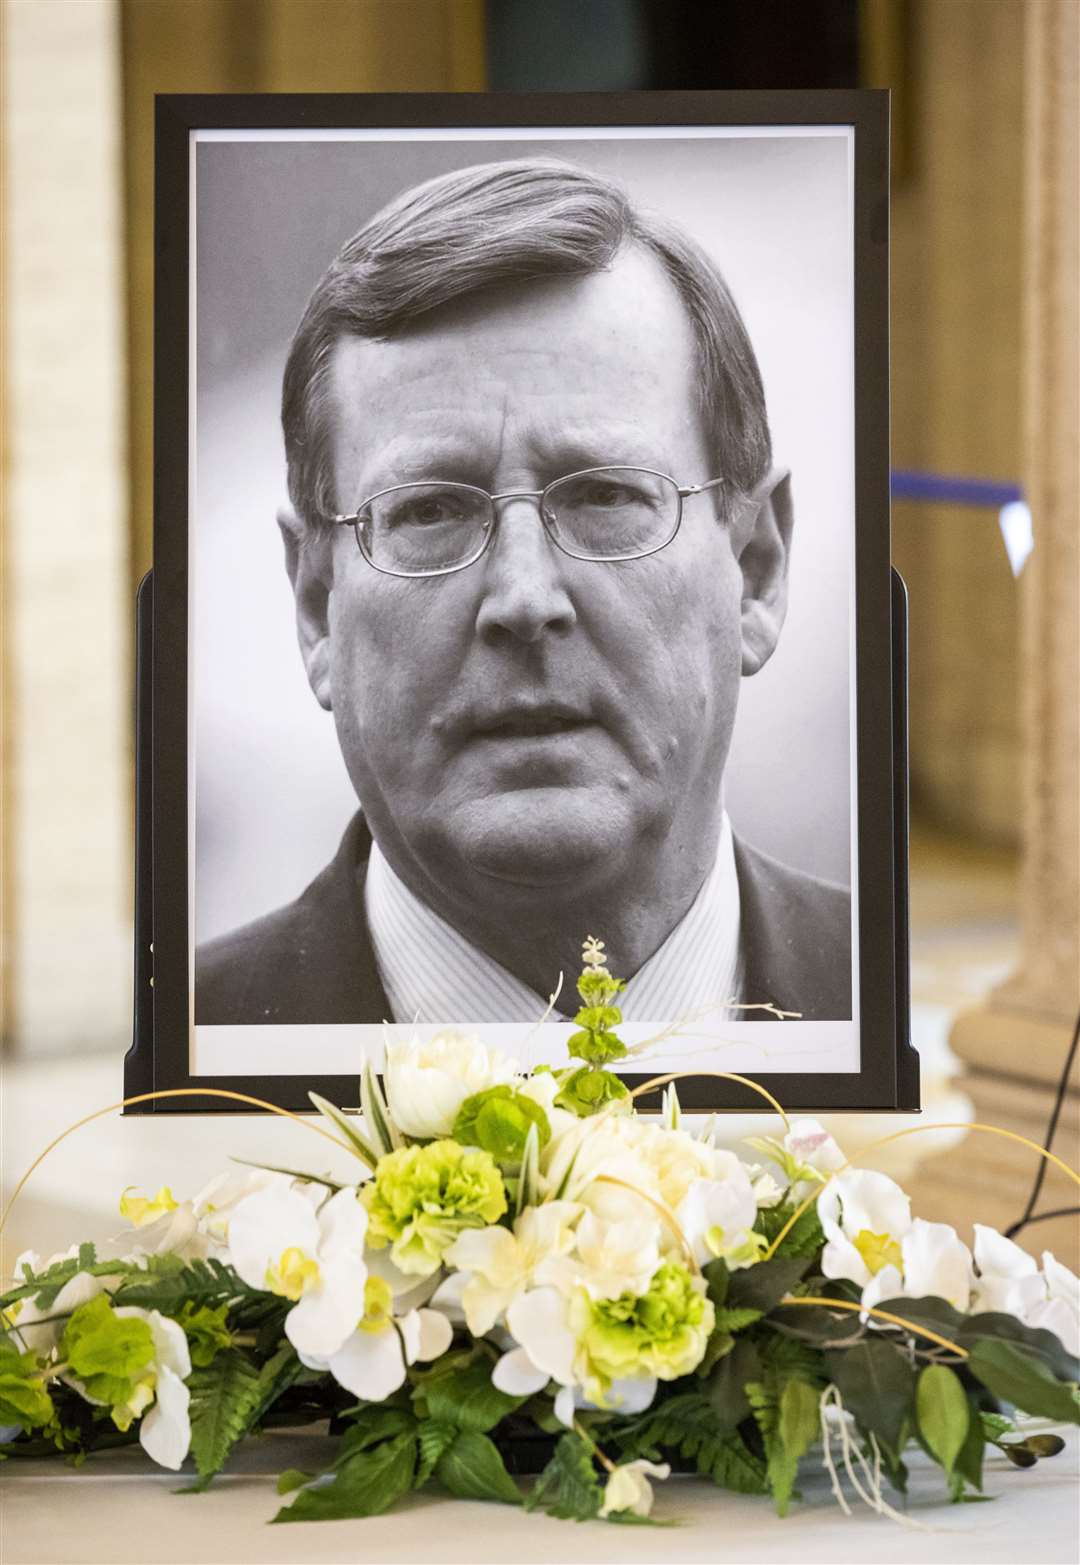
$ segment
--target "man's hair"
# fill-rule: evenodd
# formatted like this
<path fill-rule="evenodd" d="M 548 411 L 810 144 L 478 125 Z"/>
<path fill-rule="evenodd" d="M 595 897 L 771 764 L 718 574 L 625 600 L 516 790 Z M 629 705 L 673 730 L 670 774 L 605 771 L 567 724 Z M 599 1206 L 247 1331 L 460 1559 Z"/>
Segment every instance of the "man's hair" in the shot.
<path fill-rule="evenodd" d="M 344 335 L 383 340 L 408 330 L 450 301 L 508 284 L 597 273 L 610 267 L 624 246 L 635 244 L 656 257 L 679 294 L 694 332 L 698 362 L 698 395 L 703 426 L 719 472 L 728 480 L 726 495 L 749 493 L 765 476 L 772 458 L 761 376 L 748 334 L 726 283 L 708 256 L 675 226 L 653 214 L 637 210 L 620 186 L 579 166 L 556 159 L 536 158 L 476 165 L 439 176 L 408 190 L 384 207 L 346 243 L 314 289 L 291 344 L 283 379 L 282 415 L 291 502 L 307 524 L 316 528 L 338 509 L 333 496 L 330 421 L 325 415 L 333 348 Z"/>

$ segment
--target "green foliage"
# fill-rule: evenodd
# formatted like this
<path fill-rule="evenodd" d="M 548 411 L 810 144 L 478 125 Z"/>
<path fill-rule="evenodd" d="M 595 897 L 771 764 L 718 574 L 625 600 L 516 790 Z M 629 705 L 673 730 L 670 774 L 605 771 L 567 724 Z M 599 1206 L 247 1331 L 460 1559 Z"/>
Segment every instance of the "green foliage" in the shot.
<path fill-rule="evenodd" d="M 826 1241 L 815 1206 L 810 1206 L 800 1216 L 779 1244 L 776 1253 L 777 1258 L 792 1257 L 813 1257 L 817 1255 Z M 793 1203 L 786 1202 L 774 1207 L 760 1209 L 753 1228 L 771 1244 L 798 1207 Z"/>
<path fill-rule="evenodd" d="M 971 1422 L 968 1398 L 958 1377 L 947 1365 L 932 1364 L 922 1368 L 916 1385 L 915 1402 L 916 1419 L 920 1435 L 931 1453 L 951 1479 L 956 1460 L 964 1446 Z"/>
<path fill-rule="evenodd" d="M 597 1516 L 603 1502 L 603 1487 L 598 1478 L 590 1446 L 575 1432 L 567 1432 L 557 1443 L 553 1456 L 536 1481 L 525 1501 L 525 1508 L 530 1511 L 541 1509 L 553 1517 L 583 1521 Z"/>
<path fill-rule="evenodd" d="M 725 1303 L 732 1308 L 753 1308 L 766 1315 L 802 1278 L 810 1265 L 810 1258 L 803 1256 L 785 1256 L 765 1260 L 731 1273 Z"/>
<path fill-rule="evenodd" d="M 973 1415 L 969 1406 L 969 1417 L 967 1431 L 963 1443 L 954 1460 L 950 1481 L 950 1492 L 955 1503 L 964 1499 L 965 1486 L 969 1486 L 976 1491 L 982 1491 L 982 1464 L 986 1441 L 982 1425 L 978 1416 Z"/>
<path fill-rule="evenodd" d="M 624 982 L 616 978 L 599 961 L 586 966 L 577 983 L 578 992 L 583 1003 L 574 1018 L 579 1030 L 570 1036 L 567 1045 L 569 1055 L 582 1059 L 590 1066 L 603 1067 L 627 1054 L 627 1048 L 613 1030 L 622 1022 L 622 1012 L 613 1002 L 625 987 Z"/>
<path fill-rule="evenodd" d="M 767 1478 L 779 1516 L 785 1516 L 793 1494 L 799 1459 L 817 1436 L 818 1424 L 816 1416 L 811 1423 L 808 1411 L 812 1403 L 816 1413 L 818 1394 L 814 1387 L 805 1382 L 790 1380 L 781 1386 L 774 1380 L 748 1383 L 745 1390 L 764 1443 L 767 1461 Z"/>
<path fill-rule="evenodd" d="M 721 1431 L 732 1432 L 750 1413 L 750 1405 L 745 1393 L 746 1382 L 759 1380 L 763 1373 L 763 1366 L 757 1347 L 753 1341 L 743 1338 L 736 1341 L 730 1354 L 720 1359 L 706 1382 L 705 1394 L 714 1418 Z"/>
<path fill-rule="evenodd" d="M 432 1475 L 441 1457 L 458 1437 L 459 1429 L 455 1424 L 447 1420 L 426 1419 L 419 1424 L 417 1432 L 418 1444 L 418 1456 L 416 1472 L 414 1478 L 414 1487 L 421 1488 Z"/>
<path fill-rule="evenodd" d="M 325 1474 L 297 1491 L 291 1504 L 279 1510 L 273 1520 L 278 1523 L 367 1517 L 385 1512 L 413 1486 L 417 1443 L 414 1429 L 406 1429 L 374 1445 L 346 1451 L 327 1482 Z"/>
<path fill-rule="evenodd" d="M 482 1433 L 491 1430 L 506 1416 L 520 1407 L 527 1398 L 510 1396 L 493 1385 L 491 1379 L 492 1361 L 485 1355 L 461 1368 L 452 1365 L 447 1372 L 426 1378 L 420 1390 L 428 1417 L 439 1422 L 446 1422 L 461 1430 Z"/>
<path fill-rule="evenodd" d="M 865 1433 L 874 1435 L 888 1459 L 897 1461 L 905 1443 L 913 1414 L 915 1374 L 907 1357 L 896 1344 L 874 1335 L 844 1351 L 830 1352 L 827 1356 L 828 1373 L 839 1392 L 845 1406 Z"/>
<path fill-rule="evenodd" d="M 973 1343 L 966 1367 L 977 1380 L 996 1396 L 1028 1413 L 1061 1422 L 1080 1423 L 1080 1396 L 1076 1383 L 1059 1381 L 1044 1357 L 1027 1345 L 998 1338 L 982 1337 Z"/>
<path fill-rule="evenodd" d="M 469 1096 L 461 1105 L 452 1132 L 454 1139 L 464 1145 L 479 1148 L 488 1153 L 503 1167 L 517 1169 L 521 1165 L 530 1129 L 535 1128 L 540 1149 L 550 1140 L 551 1132 L 547 1117 L 540 1105 L 504 1083 Z"/>
<path fill-rule="evenodd" d="M 488 1436 L 473 1429 L 461 1429 L 436 1462 L 435 1476 L 453 1494 L 465 1499 L 497 1501 L 512 1504 L 522 1504 L 522 1498 L 517 1486 L 507 1471 L 498 1448 Z"/>
<path fill-rule="evenodd" d="M 231 1267 L 216 1259 L 185 1261 L 174 1255 L 146 1257 L 147 1265 L 132 1271 L 116 1291 L 112 1299 L 116 1305 L 134 1305 L 177 1317 L 184 1306 L 212 1308 L 224 1304 L 229 1305 L 243 1298 L 260 1297 L 259 1292 L 248 1287 Z"/>
<path fill-rule="evenodd" d="M 175 1317 L 187 1336 L 192 1365 L 196 1368 L 208 1367 L 219 1351 L 232 1345 L 232 1334 L 225 1323 L 230 1308 L 227 1303 L 214 1307 L 194 1304 L 185 1300 Z"/>
<path fill-rule="evenodd" d="M 209 1366 L 193 1370 L 188 1382 L 190 1392 L 191 1450 L 201 1480 L 195 1487 L 204 1488 L 223 1467 L 235 1446 L 248 1434 L 286 1388 L 297 1379 L 303 1368 L 290 1344 L 284 1343 L 260 1367 L 244 1350 L 234 1347 L 218 1352 Z"/>
<path fill-rule="evenodd" d="M 19 1425 L 25 1433 L 44 1427 L 52 1421 L 54 1414 L 53 1403 L 47 1390 L 35 1356 L 32 1352 L 21 1353 L 6 1339 L 0 1337 L 0 1425 Z"/>
<path fill-rule="evenodd" d="M 719 1486 L 745 1493 L 760 1494 L 768 1492 L 764 1463 L 750 1450 L 731 1424 L 719 1417 L 710 1399 L 701 1393 L 691 1392 L 672 1395 L 631 1424 L 625 1432 L 613 1427 L 609 1435 L 619 1446 L 622 1456 L 629 1459 L 640 1455 L 679 1457 L 694 1462 L 700 1474 Z M 749 1412 L 749 1405 L 743 1397 L 744 1412 Z"/>
<path fill-rule="evenodd" d="M 554 1104 L 582 1118 L 592 1117 L 612 1103 L 630 1104 L 629 1088 L 612 1072 L 586 1065 L 564 1076 Z"/>
<path fill-rule="evenodd" d="M 308 1096 L 313 1105 L 343 1137 L 356 1156 L 370 1168 L 374 1169 L 378 1160 L 378 1152 L 354 1127 L 347 1115 L 328 1101 L 317 1094 L 309 1092 Z"/>
<path fill-rule="evenodd" d="M 59 1350 L 63 1359 L 85 1387 L 88 1395 L 96 1401 L 115 1409 L 122 1408 L 133 1395 L 138 1380 L 146 1374 L 154 1360 L 154 1343 L 150 1325 L 137 1317 L 120 1317 L 115 1314 L 107 1296 L 100 1294 L 73 1311 L 60 1341 Z M 118 1420 L 127 1416 L 120 1412 Z M 118 1421 L 118 1428 L 127 1426 Z"/>
<path fill-rule="evenodd" d="M 962 1346 L 970 1349 L 978 1342 L 988 1338 L 1014 1343 L 1041 1359 L 1052 1376 L 1059 1381 L 1074 1383 L 1080 1382 L 1080 1360 L 1066 1349 L 1056 1334 L 1045 1329 L 1028 1327 L 1014 1317 L 999 1312 L 988 1312 L 960 1319 L 954 1339 Z"/>

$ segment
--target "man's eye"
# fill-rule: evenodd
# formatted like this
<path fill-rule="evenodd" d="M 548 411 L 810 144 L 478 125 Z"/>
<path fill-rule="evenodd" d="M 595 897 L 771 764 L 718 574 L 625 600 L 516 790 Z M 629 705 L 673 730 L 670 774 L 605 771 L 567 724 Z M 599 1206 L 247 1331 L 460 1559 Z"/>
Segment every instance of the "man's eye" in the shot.
<path fill-rule="evenodd" d="M 608 481 L 593 481 L 583 485 L 572 497 L 574 503 L 598 509 L 613 508 L 642 502 L 642 495 L 630 485 Z"/>
<path fill-rule="evenodd" d="M 465 509 L 461 500 L 453 494 L 444 492 L 400 497 L 387 507 L 381 519 L 384 524 L 392 527 L 413 526 L 429 526 L 452 523 L 462 520 Z"/>

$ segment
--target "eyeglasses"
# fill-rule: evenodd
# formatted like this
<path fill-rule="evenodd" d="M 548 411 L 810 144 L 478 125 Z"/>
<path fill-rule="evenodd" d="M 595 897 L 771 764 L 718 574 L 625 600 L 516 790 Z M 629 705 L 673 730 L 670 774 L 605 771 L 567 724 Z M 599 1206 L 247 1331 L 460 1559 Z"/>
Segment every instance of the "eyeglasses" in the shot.
<path fill-rule="evenodd" d="M 495 536 L 499 519 L 498 504 L 514 499 L 535 500 L 547 536 L 561 552 L 580 560 L 612 562 L 638 559 L 659 551 L 673 540 L 681 524 L 683 500 L 725 484 L 724 477 L 682 487 L 670 476 L 652 469 L 622 466 L 594 468 L 566 475 L 539 491 L 511 491 L 493 495 L 472 485 L 434 479 L 392 486 L 366 498 L 354 514 L 329 516 L 331 522 L 352 527 L 361 553 L 376 570 L 391 575 L 409 577 L 437 576 L 466 568 L 480 558 Z"/>

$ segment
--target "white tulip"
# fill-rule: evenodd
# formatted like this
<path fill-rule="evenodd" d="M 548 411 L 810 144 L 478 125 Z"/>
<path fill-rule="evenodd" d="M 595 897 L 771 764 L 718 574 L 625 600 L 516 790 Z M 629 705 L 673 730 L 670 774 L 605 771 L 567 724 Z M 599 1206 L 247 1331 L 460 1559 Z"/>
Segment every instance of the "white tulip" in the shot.
<path fill-rule="evenodd" d="M 253 1194 L 236 1205 L 228 1225 L 229 1259 L 242 1279 L 252 1287 L 272 1292 L 297 1302 L 285 1319 L 285 1333 L 300 1354 L 327 1359 L 340 1348 L 364 1314 L 365 1284 L 368 1272 L 363 1249 L 369 1216 L 352 1189 L 341 1189 L 317 1210 L 299 1192 L 276 1185 Z"/>
<path fill-rule="evenodd" d="M 391 1117 L 404 1134 L 419 1139 L 435 1139 L 451 1135 L 459 1110 L 468 1097 L 496 1085 L 513 1083 L 518 1069 L 513 1060 L 464 1033 L 447 1030 L 427 1040 L 416 1039 L 389 1043 L 386 1048 L 385 1085 Z"/>

